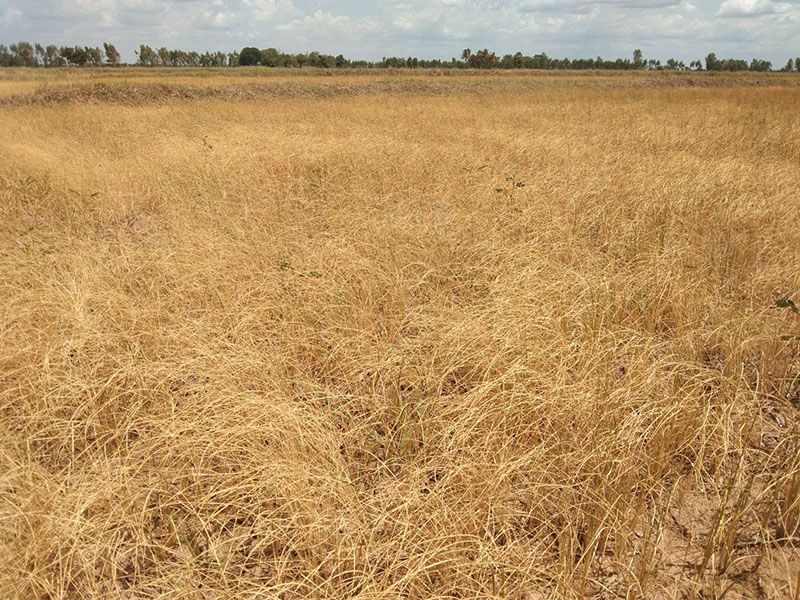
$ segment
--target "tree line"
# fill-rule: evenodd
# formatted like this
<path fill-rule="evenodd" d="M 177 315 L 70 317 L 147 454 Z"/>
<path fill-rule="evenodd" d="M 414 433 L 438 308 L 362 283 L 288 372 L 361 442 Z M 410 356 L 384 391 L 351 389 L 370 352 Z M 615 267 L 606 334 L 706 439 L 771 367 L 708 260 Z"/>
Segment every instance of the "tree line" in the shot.
<path fill-rule="evenodd" d="M 340 54 L 335 56 L 314 51 L 296 54 L 279 52 L 276 48 L 245 47 L 239 52 L 200 52 L 176 49 L 156 48 L 142 44 L 136 52 L 137 59 L 134 65 L 152 67 L 162 66 L 179 67 L 234 67 L 239 66 L 344 68 L 489 69 L 590 70 L 597 69 L 620 70 L 730 71 L 749 71 L 764 72 L 773 70 L 772 62 L 755 58 L 750 61 L 730 58 L 717 58 L 716 53 L 709 53 L 704 60 L 694 60 L 689 63 L 671 58 L 664 62 L 656 59 L 646 59 L 640 49 L 635 50 L 631 58 L 551 58 L 545 52 L 529 56 L 521 52 L 499 56 L 485 48 L 474 52 L 467 47 L 458 58 L 454 57 L 448 60 L 407 57 L 383 57 L 380 61 L 350 60 Z M 104 43 L 103 47 L 42 45 L 22 41 L 7 47 L 0 43 L 0 67 L 122 66 L 121 55 L 113 44 Z M 800 57 L 790 60 L 778 71 L 800 73 Z"/>
<path fill-rule="evenodd" d="M 640 49 L 634 50 L 632 58 L 603 59 L 602 57 L 592 58 L 563 59 L 551 58 L 545 53 L 527 56 L 519 52 L 513 55 L 509 54 L 499 57 L 485 48 L 474 53 L 468 48 L 461 54 L 461 63 L 472 68 L 527 69 L 560 70 L 589 70 L 593 69 L 626 70 L 724 71 L 751 71 L 764 72 L 772 70 L 772 62 L 755 58 L 750 62 L 738 59 L 718 59 L 715 53 L 709 53 L 704 60 L 692 60 L 688 65 L 683 61 L 670 58 L 663 63 L 657 59 L 645 59 Z M 780 72 L 800 72 L 800 57 L 789 60 Z"/>
<path fill-rule="evenodd" d="M 63 46 L 49 45 L 45 47 L 38 43 L 32 44 L 28 42 L 22 41 L 7 47 L 0 43 L 0 67 L 12 67 L 16 66 L 29 67 L 46 67 L 85 66 L 89 65 L 96 66 L 104 65 L 116 66 L 121 64 L 121 56 L 113 44 L 104 43 L 102 51 L 99 47 L 79 46 Z"/>

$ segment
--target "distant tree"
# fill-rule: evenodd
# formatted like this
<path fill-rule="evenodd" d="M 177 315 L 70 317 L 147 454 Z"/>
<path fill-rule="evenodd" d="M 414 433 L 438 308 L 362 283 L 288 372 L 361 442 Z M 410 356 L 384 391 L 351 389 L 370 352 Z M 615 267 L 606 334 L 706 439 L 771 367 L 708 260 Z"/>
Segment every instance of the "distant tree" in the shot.
<path fill-rule="evenodd" d="M 45 53 L 45 59 L 44 57 L 45 66 L 50 67 L 62 66 L 65 64 L 59 53 L 58 47 L 52 44 L 45 47 Z"/>
<path fill-rule="evenodd" d="M 66 46 L 60 48 L 59 53 L 65 64 L 77 66 L 84 66 L 89 60 L 89 56 L 85 48 L 80 46 L 70 47 Z"/>
<path fill-rule="evenodd" d="M 21 41 L 15 44 L 11 44 L 10 49 L 12 57 L 12 65 L 17 66 L 32 67 L 36 66 L 36 61 L 34 47 L 29 42 Z"/>
<path fill-rule="evenodd" d="M 103 55 L 99 47 L 86 47 L 84 48 L 87 58 L 86 63 L 88 64 L 97 66 L 102 65 L 103 61 Z"/>
<path fill-rule="evenodd" d="M 626 70 L 635 69 L 693 71 L 704 71 L 702 60 L 693 60 L 688 64 L 670 57 L 663 65 L 658 59 L 645 59 L 640 49 L 634 50 L 632 58 L 603 59 L 600 55 L 595 58 L 552 58 L 543 52 L 529 57 L 520 52 L 499 57 L 485 48 L 474 52 L 468 48 L 463 49 L 460 59 L 454 58 L 446 61 L 413 57 L 384 57 L 381 61 L 349 60 L 341 54 L 335 56 L 313 51 L 294 55 L 282 53 L 275 48 L 260 49 L 247 46 L 239 53 L 185 51 L 163 47 L 153 50 L 149 45 L 139 45 L 137 64 L 145 66 L 168 65 L 175 67 L 186 66 L 216 67 L 246 65 L 263 65 L 273 67 L 296 67 L 311 66 L 321 68 L 375 67 L 394 68 L 549 69 L 605 69 Z M 75 66 L 108 64 L 119 65 L 122 60 L 114 45 L 107 42 L 103 44 L 103 49 L 79 46 L 58 48 L 53 45 L 45 47 L 37 43 L 19 42 L 8 47 L 0 45 L 0 66 Z M 739 59 L 721 59 L 710 52 L 705 59 L 705 69 L 712 71 L 772 71 L 772 62 L 754 58 L 751 62 Z M 781 72 L 800 72 L 800 57 L 787 61 Z"/>
<path fill-rule="evenodd" d="M 530 68 L 537 69 L 548 69 L 552 68 L 552 60 L 546 53 L 542 52 L 533 56 L 530 61 Z"/>
<path fill-rule="evenodd" d="M 138 64 L 144 66 L 154 66 L 158 60 L 158 56 L 154 50 L 150 46 L 146 45 L 140 45 L 139 51 L 137 52 L 138 58 Z"/>
<path fill-rule="evenodd" d="M 112 66 L 118 66 L 121 58 L 120 54 L 117 50 L 114 45 L 107 42 L 103 44 L 107 63 Z"/>
<path fill-rule="evenodd" d="M 633 53 L 633 64 L 635 69 L 641 69 L 645 68 L 645 63 L 643 59 L 643 54 L 641 49 L 635 49 Z"/>
<path fill-rule="evenodd" d="M 162 66 L 168 66 L 170 63 L 170 55 L 169 51 L 166 47 L 162 47 L 157 50 L 158 64 Z"/>
<path fill-rule="evenodd" d="M 74 48 L 73 57 L 73 61 L 75 65 L 80 66 L 85 66 L 90 58 L 86 47 L 81 47 L 76 45 Z"/>
<path fill-rule="evenodd" d="M 241 66 L 252 66 L 260 64 L 262 57 L 262 53 L 258 48 L 252 47 L 244 47 L 239 54 L 238 63 Z"/>
<path fill-rule="evenodd" d="M 499 60 L 494 52 L 489 52 L 488 49 L 482 49 L 475 53 L 476 54 L 469 53 L 467 61 L 470 68 L 487 69 L 499 67 Z"/>
<path fill-rule="evenodd" d="M 335 57 L 331 55 L 323 54 L 318 54 L 318 62 L 317 66 L 324 68 L 335 68 L 336 64 Z"/>
<path fill-rule="evenodd" d="M 317 51 L 311 51 L 305 57 L 305 64 L 313 67 L 326 68 L 334 68 L 336 63 L 335 57 L 330 55 L 322 54 Z"/>
<path fill-rule="evenodd" d="M 678 61 L 675 59 L 672 58 L 668 59 L 665 67 L 670 70 L 675 70 L 684 71 L 688 69 L 683 61 Z"/>
<path fill-rule="evenodd" d="M 312 51 L 307 54 L 307 64 L 312 67 L 321 67 L 322 63 L 320 53 L 316 51 Z"/>
<path fill-rule="evenodd" d="M 268 48 L 261 51 L 260 64 L 265 66 L 272 67 L 276 67 L 280 66 L 281 61 L 281 57 L 279 51 L 275 48 Z"/>
<path fill-rule="evenodd" d="M 74 48 L 67 46 L 62 46 L 59 50 L 59 56 L 61 61 L 63 65 L 69 65 L 74 64 L 73 59 L 75 51 Z"/>

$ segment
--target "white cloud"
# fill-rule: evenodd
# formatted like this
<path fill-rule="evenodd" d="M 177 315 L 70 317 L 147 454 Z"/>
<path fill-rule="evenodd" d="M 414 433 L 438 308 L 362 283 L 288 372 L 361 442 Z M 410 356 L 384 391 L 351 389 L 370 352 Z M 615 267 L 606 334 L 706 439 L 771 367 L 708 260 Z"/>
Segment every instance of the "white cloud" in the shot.
<path fill-rule="evenodd" d="M 596 11 L 603 7 L 613 7 L 623 9 L 655 9 L 676 6 L 680 4 L 680 0 L 524 0 L 519 7 L 521 12 L 571 12 L 584 13 Z"/>
<path fill-rule="evenodd" d="M 312 15 L 308 15 L 301 19 L 297 19 L 278 26 L 278 30 L 287 32 L 306 31 L 352 33 L 378 30 L 379 24 L 374 20 L 369 18 L 353 19 L 347 16 L 334 15 L 329 12 L 321 10 L 316 10 Z"/>
<path fill-rule="evenodd" d="M 242 4 L 245 9 L 250 9 L 250 16 L 257 21 L 268 21 L 278 17 L 284 17 L 296 15 L 298 11 L 291 0 L 242 0 Z"/>
<path fill-rule="evenodd" d="M 15 21 L 21 18 L 23 15 L 22 11 L 18 8 L 13 6 L 9 6 L 4 10 L 0 19 L 0 24 L 10 24 Z"/>
<path fill-rule="evenodd" d="M 784 2 L 774 2 L 771 0 L 724 0 L 716 14 L 721 17 L 740 18 L 756 17 L 765 15 L 785 13 L 791 9 L 791 4 Z"/>

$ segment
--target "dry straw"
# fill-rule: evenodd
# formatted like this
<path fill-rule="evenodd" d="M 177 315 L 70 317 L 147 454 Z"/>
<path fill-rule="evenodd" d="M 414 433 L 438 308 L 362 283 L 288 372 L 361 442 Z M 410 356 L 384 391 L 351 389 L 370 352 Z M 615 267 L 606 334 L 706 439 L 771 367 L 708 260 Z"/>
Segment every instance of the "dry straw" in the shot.
<path fill-rule="evenodd" d="M 282 82 L 288 98 L 264 97 L 266 87 L 200 88 L 164 104 L 151 96 L 179 85 L 142 83 L 42 90 L 33 102 L 0 107 L 0 597 L 25 599 L 122 598 L 797 598 L 800 479 L 797 404 L 800 399 L 798 344 L 784 335 L 798 333 L 800 318 L 774 305 L 777 299 L 800 295 L 800 144 L 797 88 L 627 86 L 513 84 L 496 77 L 462 78 L 455 87 L 399 77 L 388 83 L 332 82 L 347 94 L 306 93 L 324 84 Z M 121 105 L 96 96 L 128 93 Z"/>

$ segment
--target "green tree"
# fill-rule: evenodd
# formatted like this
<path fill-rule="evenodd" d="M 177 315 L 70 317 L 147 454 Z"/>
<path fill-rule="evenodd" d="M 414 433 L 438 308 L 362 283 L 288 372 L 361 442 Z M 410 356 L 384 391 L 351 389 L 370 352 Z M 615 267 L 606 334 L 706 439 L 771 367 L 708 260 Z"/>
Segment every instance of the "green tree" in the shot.
<path fill-rule="evenodd" d="M 770 71 L 773 64 L 769 61 L 753 58 L 748 69 L 752 71 L 763 72 Z"/>
<path fill-rule="evenodd" d="M 319 52 L 315 51 L 312 51 L 307 54 L 307 64 L 313 67 L 318 67 L 322 66 L 321 63 L 321 57 Z"/>
<path fill-rule="evenodd" d="M 635 49 L 633 53 L 633 62 L 634 68 L 638 69 L 642 69 L 646 66 L 643 58 L 643 54 L 641 49 Z"/>
<path fill-rule="evenodd" d="M 687 69 L 686 64 L 682 61 L 678 61 L 675 59 L 671 58 L 667 60 L 666 69 L 671 70 L 676 70 L 683 71 Z"/>
<path fill-rule="evenodd" d="M 261 51 L 260 64 L 270 67 L 278 67 L 281 61 L 281 57 L 279 51 L 275 48 L 268 48 Z"/>
<path fill-rule="evenodd" d="M 157 50 L 158 60 L 158 64 L 162 66 L 168 66 L 170 63 L 170 55 L 169 51 L 166 47 L 162 47 Z"/>
<path fill-rule="evenodd" d="M 64 46 L 59 49 L 59 54 L 61 62 L 65 65 L 73 64 L 74 48 L 68 46 Z"/>
<path fill-rule="evenodd" d="M 65 63 L 62 57 L 60 56 L 58 47 L 52 44 L 45 47 L 45 66 L 53 67 L 56 66 L 64 66 Z"/>
<path fill-rule="evenodd" d="M 89 60 L 89 55 L 85 47 L 81 47 L 76 45 L 73 52 L 73 63 L 78 66 L 85 66 Z"/>
<path fill-rule="evenodd" d="M 114 45 L 107 42 L 103 44 L 107 63 L 112 66 L 118 66 L 121 58 L 120 54 L 117 50 Z"/>
<path fill-rule="evenodd" d="M 260 64 L 262 57 L 262 53 L 258 48 L 252 47 L 244 47 L 239 54 L 238 59 L 238 64 L 241 66 L 252 66 Z"/>
<path fill-rule="evenodd" d="M 140 45 L 139 51 L 137 52 L 138 58 L 138 64 L 144 66 L 153 66 L 157 64 L 158 58 L 157 54 L 150 46 L 146 45 Z"/>
<path fill-rule="evenodd" d="M 69 65 L 84 66 L 89 60 L 89 56 L 85 48 L 80 46 L 71 47 L 65 46 L 60 48 L 59 53 L 64 62 Z"/>
<path fill-rule="evenodd" d="M 494 52 L 489 52 L 488 49 L 482 49 L 468 57 L 468 63 L 471 68 L 486 69 L 497 68 L 499 64 L 499 60 Z"/>
<path fill-rule="evenodd" d="M 12 65 L 17 66 L 32 67 L 36 66 L 36 62 L 34 48 L 29 42 L 21 41 L 16 44 L 11 44 L 10 49 L 12 56 Z"/>
<path fill-rule="evenodd" d="M 721 66 L 715 54 L 716 53 L 709 53 L 705 59 L 706 67 L 706 71 L 715 71 L 720 70 Z"/>
<path fill-rule="evenodd" d="M 86 55 L 88 64 L 97 66 L 102 65 L 103 61 L 103 56 L 101 50 L 97 47 L 86 47 L 84 48 Z"/>

